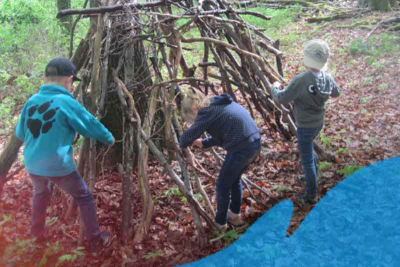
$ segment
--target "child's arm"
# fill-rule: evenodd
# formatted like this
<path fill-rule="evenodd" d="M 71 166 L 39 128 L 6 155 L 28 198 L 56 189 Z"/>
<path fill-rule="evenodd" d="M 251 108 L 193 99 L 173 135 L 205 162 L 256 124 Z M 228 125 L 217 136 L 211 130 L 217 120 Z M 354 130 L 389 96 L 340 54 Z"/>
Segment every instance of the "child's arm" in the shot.
<path fill-rule="evenodd" d="M 294 78 L 290 83 L 284 90 L 280 91 L 280 84 L 276 82 L 272 86 L 271 90 L 272 92 L 272 96 L 275 101 L 280 104 L 285 104 L 296 99 L 299 93 L 298 86 L 299 88 L 298 83 L 299 85 L 298 79 Z"/>
<path fill-rule="evenodd" d="M 25 138 L 25 124 L 26 126 L 25 120 L 25 116 L 27 103 L 26 103 L 23 108 L 20 115 L 17 125 L 15 130 L 16 136 L 21 142 L 24 142 Z"/>
<path fill-rule="evenodd" d="M 212 137 L 211 136 L 203 139 L 202 140 L 202 146 L 205 148 L 209 148 L 213 146 L 220 146 L 220 143 Z"/>
<path fill-rule="evenodd" d="M 210 115 L 209 112 L 203 111 L 205 110 L 200 110 L 197 116 L 193 125 L 183 133 L 181 137 L 180 136 L 179 144 L 181 148 L 185 148 L 192 144 L 194 140 L 198 139 L 207 129 L 210 124 L 211 124 L 212 120 Z M 203 141 L 203 146 L 205 145 Z M 207 146 L 207 141 L 206 144 Z"/>
<path fill-rule="evenodd" d="M 77 101 L 73 99 L 67 101 L 67 109 L 66 114 L 69 125 L 77 132 L 83 136 L 88 138 L 92 138 L 109 145 L 114 143 L 115 139 L 105 126 L 100 122 L 89 112 Z"/>
<path fill-rule="evenodd" d="M 341 93 L 341 89 L 336 83 L 334 79 L 332 77 L 331 81 L 332 85 L 332 92 L 330 96 L 336 98 L 334 97 L 339 97 Z"/>

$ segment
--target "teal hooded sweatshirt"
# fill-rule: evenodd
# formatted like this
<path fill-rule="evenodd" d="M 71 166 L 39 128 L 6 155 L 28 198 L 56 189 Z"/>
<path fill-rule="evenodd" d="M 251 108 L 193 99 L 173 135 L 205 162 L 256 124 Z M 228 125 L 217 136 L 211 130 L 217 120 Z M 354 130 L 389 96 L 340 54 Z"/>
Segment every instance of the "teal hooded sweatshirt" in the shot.
<path fill-rule="evenodd" d="M 52 177 L 58 177 L 68 175 L 77 169 L 73 159 L 73 148 L 72 144 L 75 137 L 76 132 L 85 137 L 95 139 L 105 144 L 113 144 L 114 138 L 110 132 L 90 113 L 77 101 L 73 97 L 66 89 L 60 86 L 51 84 L 46 84 L 41 87 L 38 93 L 32 96 L 26 103 L 22 110 L 16 129 L 16 137 L 24 143 L 24 151 L 25 167 L 28 173 L 41 176 Z"/>

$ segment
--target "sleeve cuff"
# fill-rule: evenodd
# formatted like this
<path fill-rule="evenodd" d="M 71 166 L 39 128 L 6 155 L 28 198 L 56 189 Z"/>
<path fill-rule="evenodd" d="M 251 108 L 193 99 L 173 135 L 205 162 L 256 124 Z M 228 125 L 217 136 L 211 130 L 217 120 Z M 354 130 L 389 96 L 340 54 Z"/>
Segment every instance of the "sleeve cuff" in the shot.
<path fill-rule="evenodd" d="M 110 145 L 115 141 L 115 139 L 111 134 L 107 141 L 107 144 Z"/>
<path fill-rule="evenodd" d="M 202 139 L 202 144 L 204 148 L 210 148 L 210 147 L 218 145 L 218 143 L 211 137 L 207 137 L 209 138 Z"/>

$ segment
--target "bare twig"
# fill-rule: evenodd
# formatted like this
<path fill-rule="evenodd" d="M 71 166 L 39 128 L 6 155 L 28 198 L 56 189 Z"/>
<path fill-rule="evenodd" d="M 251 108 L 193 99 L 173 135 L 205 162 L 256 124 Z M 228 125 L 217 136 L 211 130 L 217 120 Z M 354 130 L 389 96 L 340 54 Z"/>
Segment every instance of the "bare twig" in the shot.
<path fill-rule="evenodd" d="M 267 197 L 271 197 L 271 193 L 266 190 L 266 189 L 261 187 L 249 180 L 246 176 L 242 175 L 242 180 L 246 183 L 247 183 L 257 189 L 261 192 L 265 194 Z"/>
<path fill-rule="evenodd" d="M 373 29 L 374 30 L 371 30 L 363 40 L 365 43 L 373 33 L 380 27 L 383 22 L 384 21 L 380 21 Z"/>

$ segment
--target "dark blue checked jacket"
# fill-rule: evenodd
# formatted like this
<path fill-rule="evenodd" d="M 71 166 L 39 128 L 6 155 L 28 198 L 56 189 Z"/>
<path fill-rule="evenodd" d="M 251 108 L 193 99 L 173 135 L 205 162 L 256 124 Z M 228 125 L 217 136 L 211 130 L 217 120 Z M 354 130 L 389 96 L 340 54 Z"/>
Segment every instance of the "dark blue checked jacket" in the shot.
<path fill-rule="evenodd" d="M 214 146 L 218 146 L 222 147 L 229 152 L 234 152 L 239 151 L 244 148 L 249 144 L 260 138 L 259 129 L 247 110 L 240 105 L 233 101 L 231 96 L 227 94 L 222 94 L 211 99 L 211 103 L 209 107 L 200 109 L 193 125 L 181 135 L 179 143 L 181 148 L 185 148 L 190 145 L 205 132 L 206 132 L 211 136 L 202 140 L 203 147 L 208 148 Z"/>

